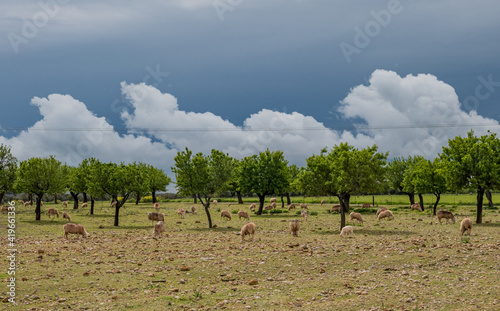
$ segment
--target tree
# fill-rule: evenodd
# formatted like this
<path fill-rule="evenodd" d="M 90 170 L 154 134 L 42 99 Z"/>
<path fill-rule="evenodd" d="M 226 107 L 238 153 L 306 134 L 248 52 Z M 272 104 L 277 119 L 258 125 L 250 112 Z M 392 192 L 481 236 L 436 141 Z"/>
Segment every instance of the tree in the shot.
<path fill-rule="evenodd" d="M 491 133 L 478 137 L 474 136 L 474 131 L 467 132 L 467 137 L 458 136 L 448 141 L 448 146 L 443 146 L 443 151 L 440 155 L 443 165 L 443 171 L 449 188 L 453 190 L 459 190 L 468 187 L 474 187 L 477 191 L 477 208 L 476 223 L 482 223 L 482 219 L 483 197 L 486 189 L 493 189 L 498 187 L 500 175 L 500 142 L 495 133 Z"/>
<path fill-rule="evenodd" d="M 241 189 L 241 188 L 238 181 L 239 172 L 241 169 L 241 165 L 239 160 L 235 159 L 234 158 L 233 168 L 233 172 L 232 177 L 228 184 L 228 189 L 229 191 L 233 191 L 237 194 L 238 204 L 243 204 Z"/>
<path fill-rule="evenodd" d="M 299 174 L 300 170 L 296 165 L 293 164 L 288 166 L 288 186 L 285 190 L 285 192 L 281 194 L 282 208 L 284 207 L 284 202 L 283 197 L 286 196 L 287 200 L 287 205 L 291 205 L 290 192 L 296 190 L 296 186 L 295 186 L 294 182 L 297 178 Z"/>
<path fill-rule="evenodd" d="M 157 203 L 156 193 L 159 191 L 166 191 L 166 187 L 171 183 L 171 180 L 166 174 L 163 170 L 156 168 L 151 165 L 146 165 L 146 176 L 147 188 L 150 193 L 152 197 L 153 203 Z"/>
<path fill-rule="evenodd" d="M 21 192 L 33 193 L 37 195 L 35 212 L 36 214 L 36 220 L 41 220 L 41 203 L 43 195 L 47 193 L 51 193 L 62 192 L 64 188 L 64 182 L 62 174 L 62 167 L 61 162 L 55 159 L 53 155 L 48 158 L 33 158 L 21 162 L 20 165 L 16 182 L 15 187 Z"/>
<path fill-rule="evenodd" d="M 415 176 L 417 169 L 422 167 L 427 160 L 422 156 L 414 156 L 413 158 L 409 156 L 407 163 L 408 164 L 403 174 L 403 179 L 401 183 L 403 193 L 412 194 L 418 193 L 420 205 L 423 212 L 424 208 L 425 209 L 424 205 L 423 196 L 422 194 L 426 192 L 427 188 L 423 187 L 419 188 L 415 187 L 415 183 L 414 180 L 418 177 Z M 419 172 L 421 175 L 422 173 L 420 170 Z"/>
<path fill-rule="evenodd" d="M 185 151 L 178 152 L 174 159 L 176 165 L 171 168 L 176 177 L 176 187 L 179 193 L 187 196 L 196 195 L 204 207 L 207 216 L 209 228 L 212 228 L 212 222 L 209 208 L 211 198 L 228 189 L 234 166 L 234 159 L 218 150 L 212 150 L 210 155 L 206 156 L 199 152 L 193 156 L 190 150 L 186 147 Z"/>
<path fill-rule="evenodd" d="M 413 205 L 415 202 L 415 191 L 410 188 L 405 191 L 403 182 L 405 173 L 412 164 L 422 158 L 421 156 L 414 156 L 416 157 L 409 156 L 408 158 L 400 157 L 395 157 L 392 161 L 388 163 L 387 172 L 388 181 L 392 189 L 396 190 L 405 194 L 409 196 L 410 205 Z"/>
<path fill-rule="evenodd" d="M 266 195 L 285 193 L 285 190 L 289 188 L 288 161 L 284 160 L 283 151 L 276 151 L 272 152 L 268 149 L 265 151 L 261 152 L 257 155 L 246 157 L 239 162 L 241 166 L 239 171 L 238 182 L 243 192 L 251 192 L 257 194 L 260 202 L 257 214 L 261 216 L 263 209 Z"/>
<path fill-rule="evenodd" d="M 13 190 L 16 179 L 17 167 L 17 160 L 11 153 L 11 148 L 0 143 L 0 203 L 3 203 L 3 198 L 6 193 Z"/>

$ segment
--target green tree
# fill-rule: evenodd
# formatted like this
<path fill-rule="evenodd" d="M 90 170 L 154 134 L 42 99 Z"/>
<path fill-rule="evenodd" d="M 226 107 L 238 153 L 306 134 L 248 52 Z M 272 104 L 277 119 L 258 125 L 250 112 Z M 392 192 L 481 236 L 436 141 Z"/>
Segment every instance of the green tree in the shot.
<path fill-rule="evenodd" d="M 442 171 L 446 179 L 449 188 L 453 190 L 459 190 L 470 187 L 474 187 L 477 192 L 477 208 L 476 223 L 482 223 L 482 216 L 483 200 L 486 189 L 493 189 L 498 187 L 500 176 L 500 142 L 495 133 L 478 137 L 474 136 L 474 131 L 467 132 L 467 137 L 458 136 L 448 141 L 448 146 L 443 146 L 443 152 L 439 155 L 442 161 L 443 167 Z"/>
<path fill-rule="evenodd" d="M 62 174 L 63 172 L 61 162 L 56 160 L 54 156 L 50 156 L 49 158 L 39 158 L 35 157 L 20 163 L 18 174 L 15 186 L 20 192 L 33 193 L 37 195 L 36 202 L 36 207 L 35 211 L 37 220 L 41 220 L 41 202 L 44 194 L 51 193 L 62 192 L 64 188 L 64 180 Z"/>
<path fill-rule="evenodd" d="M 395 157 L 392 161 L 388 163 L 387 169 L 387 173 L 388 181 L 392 189 L 396 190 L 409 196 L 410 205 L 413 205 L 415 202 L 415 191 L 412 189 L 406 189 L 409 191 L 404 191 L 404 174 L 413 163 L 418 160 L 421 156 L 417 156 L 413 157 L 408 155 L 408 158 L 400 157 Z"/>
<path fill-rule="evenodd" d="M 185 151 L 178 152 L 174 160 L 176 165 L 171 168 L 176 177 L 176 187 L 179 193 L 186 196 L 196 195 L 204 207 L 207 216 L 209 228 L 212 228 L 212 222 L 209 208 L 211 198 L 228 189 L 234 166 L 234 160 L 226 154 L 213 149 L 210 155 L 206 156 L 199 152 L 193 156 L 190 150 L 186 147 Z"/>
<path fill-rule="evenodd" d="M 14 184 L 16 180 L 17 166 L 17 160 L 11 153 L 11 148 L 0 143 L 0 203 L 2 203 L 4 195 L 9 191 L 12 191 L 14 188 Z"/>
<path fill-rule="evenodd" d="M 151 165 L 145 165 L 146 177 L 146 184 L 147 182 L 146 190 L 150 193 L 152 197 L 153 203 L 157 203 L 156 193 L 160 191 L 166 191 L 167 186 L 171 183 L 171 180 L 164 171 L 155 167 Z"/>
<path fill-rule="evenodd" d="M 233 172 L 231 178 L 231 179 L 228 184 L 228 190 L 236 193 L 238 201 L 238 204 L 243 204 L 244 202 L 243 203 L 241 188 L 239 184 L 238 178 L 241 167 L 240 161 L 236 159 L 234 159 L 233 166 Z"/>
<path fill-rule="evenodd" d="M 275 151 L 273 152 L 268 149 L 267 150 L 259 153 L 259 155 L 253 155 L 245 158 L 240 161 L 240 167 L 238 179 L 238 182 L 243 192 L 250 192 L 258 194 L 260 204 L 257 214 L 261 216 L 263 209 L 266 195 L 275 194 L 283 194 L 289 186 L 289 180 L 288 161 L 286 161 L 281 151 Z"/>
<path fill-rule="evenodd" d="M 427 188 L 417 188 L 414 181 L 416 177 L 415 175 L 417 172 L 418 168 L 421 168 L 427 160 L 422 156 L 417 156 L 411 157 L 411 155 L 408 159 L 406 169 L 403 174 L 403 179 L 401 183 L 402 191 L 407 194 L 413 194 L 418 193 L 420 205 L 423 212 L 424 208 L 423 193 L 427 192 Z M 419 171 L 420 175 L 423 172 Z"/>

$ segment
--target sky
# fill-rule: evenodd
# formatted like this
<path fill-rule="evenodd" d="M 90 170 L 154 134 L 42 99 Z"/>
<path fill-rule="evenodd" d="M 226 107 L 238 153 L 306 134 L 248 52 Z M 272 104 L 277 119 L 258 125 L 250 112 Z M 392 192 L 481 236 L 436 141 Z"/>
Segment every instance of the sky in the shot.
<path fill-rule="evenodd" d="M 431 159 L 437 156 L 450 139 L 473 129 L 477 135 L 499 131 L 500 109 L 500 1 L 429 1 L 241 0 L 109 0 L 21 0 L 0 2 L 0 144 L 8 145 L 18 160 L 54 155 L 65 164 L 78 165 L 84 158 L 95 157 L 107 162 L 146 162 L 169 172 L 177 151 L 187 149 L 208 154 L 212 148 L 221 150 L 238 159 L 266 150 L 281 150 L 290 163 L 303 166 L 307 157 L 345 141 L 361 149 L 376 144 L 381 152 L 389 152 L 389 157 L 419 155 Z"/>

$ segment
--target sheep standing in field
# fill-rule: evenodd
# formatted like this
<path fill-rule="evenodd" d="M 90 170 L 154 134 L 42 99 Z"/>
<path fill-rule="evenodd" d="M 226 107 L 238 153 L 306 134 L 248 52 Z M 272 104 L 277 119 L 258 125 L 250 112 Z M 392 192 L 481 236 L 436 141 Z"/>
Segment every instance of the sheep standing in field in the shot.
<path fill-rule="evenodd" d="M 467 230 L 467 235 L 470 236 L 472 226 L 472 222 L 471 219 L 467 218 L 464 218 L 461 223 L 461 228 L 460 226 L 461 234 L 462 236 Z"/>
<path fill-rule="evenodd" d="M 218 201 L 217 200 L 213 200 L 212 204 L 213 203 L 215 205 L 219 204 L 218 203 Z"/>
<path fill-rule="evenodd" d="M 164 221 L 164 215 L 163 213 L 149 212 L 147 213 L 148 219 L 152 221 L 152 225 L 153 225 L 153 221 Z"/>
<path fill-rule="evenodd" d="M 300 204 L 301 209 L 305 209 L 308 210 L 308 208 L 307 204 L 303 203 Z"/>
<path fill-rule="evenodd" d="M 58 211 L 54 208 L 49 208 L 47 212 L 47 214 L 49 217 L 50 219 L 50 216 L 57 216 L 57 218 L 59 218 L 59 214 Z"/>
<path fill-rule="evenodd" d="M 351 226 L 346 226 L 342 228 L 340 235 L 340 237 L 343 237 L 349 235 L 355 236 L 354 232 L 353 231 L 353 227 Z"/>
<path fill-rule="evenodd" d="M 390 219 L 390 218 L 394 219 L 393 213 L 389 210 L 384 210 L 386 211 L 383 211 L 379 214 L 377 218 L 379 221 L 384 218 L 386 218 Z"/>
<path fill-rule="evenodd" d="M 264 209 L 269 211 L 270 210 L 274 209 L 272 205 L 270 205 L 265 207 L 264 208 Z"/>
<path fill-rule="evenodd" d="M 440 224 L 441 224 L 441 219 L 444 218 L 446 219 L 446 222 L 447 224 L 450 219 L 454 225 L 455 222 L 455 219 L 453 214 L 451 212 L 444 210 L 439 210 L 438 212 L 437 210 L 436 216 Z"/>
<path fill-rule="evenodd" d="M 8 213 L 9 209 L 9 206 L 3 205 L 1 209 L 1 212 L 4 213 Z"/>
<path fill-rule="evenodd" d="M 300 228 L 300 225 L 299 220 L 295 219 L 294 219 L 289 222 L 290 231 L 294 237 L 296 237 L 298 236 L 298 232 Z"/>
<path fill-rule="evenodd" d="M 160 206 L 158 202 L 156 203 L 154 203 L 154 207 L 157 212 L 159 212 Z"/>
<path fill-rule="evenodd" d="M 182 208 L 179 208 L 177 212 L 177 213 L 183 220 L 185 217 L 186 211 Z"/>
<path fill-rule="evenodd" d="M 67 208 L 68 206 L 68 202 L 67 201 L 63 201 L 62 204 L 64 208 Z"/>
<path fill-rule="evenodd" d="M 352 222 L 355 219 L 359 221 L 361 223 L 363 223 L 362 217 L 360 213 L 352 212 L 350 214 L 350 218 Z"/>
<path fill-rule="evenodd" d="M 340 212 L 340 210 L 341 206 L 339 205 L 334 205 L 333 207 L 332 205 L 331 212 L 331 213 L 336 212 Z"/>
<path fill-rule="evenodd" d="M 309 215 L 309 212 L 307 210 L 303 210 L 301 213 L 301 216 L 304 217 L 304 218 L 306 222 Z"/>
<path fill-rule="evenodd" d="M 161 235 L 165 230 L 165 225 L 164 221 L 158 221 L 155 225 L 154 227 L 153 234 L 154 237 L 161 236 Z"/>
<path fill-rule="evenodd" d="M 386 207 L 380 207 L 377 211 L 377 215 L 376 213 L 377 217 L 378 217 L 381 212 L 388 210 L 388 208 Z"/>
<path fill-rule="evenodd" d="M 27 206 L 32 204 L 32 202 L 30 201 L 28 201 L 24 203 L 24 206 L 27 207 Z"/>
<path fill-rule="evenodd" d="M 323 205 L 327 202 L 324 200 L 325 199 L 321 200 L 320 205 Z"/>
<path fill-rule="evenodd" d="M 422 211 L 421 207 L 419 203 L 415 203 L 411 205 L 411 210 L 416 210 L 421 212 Z"/>
<path fill-rule="evenodd" d="M 370 203 L 364 203 L 363 205 L 362 203 L 362 208 L 369 208 L 371 206 Z"/>
<path fill-rule="evenodd" d="M 118 202 L 117 201 L 113 201 L 111 204 L 111 207 L 116 207 L 116 206 Z"/>
<path fill-rule="evenodd" d="M 243 242 L 246 235 L 252 236 L 251 237 L 252 242 L 254 239 L 255 229 L 256 227 L 254 223 L 253 222 L 249 222 L 243 226 L 240 233 L 242 241 Z"/>
<path fill-rule="evenodd" d="M 250 204 L 249 208 L 252 212 L 253 211 L 256 209 L 256 203 L 252 203 L 253 204 Z"/>
<path fill-rule="evenodd" d="M 276 203 L 277 201 L 277 199 L 275 198 L 271 198 L 270 201 L 270 203 Z"/>
<path fill-rule="evenodd" d="M 231 216 L 230 212 L 226 210 L 222 210 L 220 215 L 221 217 L 221 219 L 226 218 L 227 220 L 231 220 Z"/>
<path fill-rule="evenodd" d="M 88 207 L 88 203 L 87 202 L 83 202 L 85 203 L 82 203 L 81 208 L 83 208 Z"/>
<path fill-rule="evenodd" d="M 196 210 L 196 208 L 193 204 L 190 208 L 192 214 L 195 214 Z"/>
<path fill-rule="evenodd" d="M 18 200 L 19 205 L 20 204 L 24 204 L 24 201 L 22 200 Z"/>
<path fill-rule="evenodd" d="M 272 202 L 271 205 L 274 210 L 277 206 L 276 202 Z"/>
<path fill-rule="evenodd" d="M 293 203 L 291 203 L 288 208 L 288 210 L 295 209 L 296 207 L 297 206 Z"/>
<path fill-rule="evenodd" d="M 72 223 L 68 223 L 63 226 L 65 233 L 64 235 L 66 239 L 68 238 L 68 234 L 81 234 L 84 238 L 88 237 L 88 233 L 87 232 L 82 225 Z"/>
<path fill-rule="evenodd" d="M 63 219 L 67 219 L 69 223 L 70 220 L 71 222 L 71 218 L 70 216 L 67 212 L 63 212 L 62 217 Z"/>
<path fill-rule="evenodd" d="M 242 219 L 240 218 L 244 218 L 248 220 L 249 220 L 249 216 L 247 212 L 243 211 L 239 211 L 237 215 L 238 215 L 240 221 Z"/>

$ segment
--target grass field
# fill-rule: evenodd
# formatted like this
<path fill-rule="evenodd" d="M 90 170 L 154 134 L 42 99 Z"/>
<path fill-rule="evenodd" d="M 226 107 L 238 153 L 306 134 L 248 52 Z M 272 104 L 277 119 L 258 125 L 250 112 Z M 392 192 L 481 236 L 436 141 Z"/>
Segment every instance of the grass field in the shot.
<path fill-rule="evenodd" d="M 298 218 L 295 211 L 273 215 L 251 216 L 250 220 L 258 226 L 255 240 L 242 242 L 238 233 L 245 220 L 238 220 L 235 214 L 231 221 L 220 220 L 218 209 L 233 211 L 248 210 L 248 205 L 221 203 L 211 208 L 212 219 L 218 228 L 208 229 L 205 214 L 200 204 L 196 205 L 198 212 L 181 220 L 175 213 L 179 207 L 190 208 L 191 202 L 161 203 L 161 210 L 166 216 L 167 234 L 157 239 L 153 238 L 151 222 L 147 220 L 146 212 L 154 211 L 151 203 L 137 205 L 127 204 L 120 212 L 120 227 L 112 227 L 114 210 L 108 207 L 108 203 L 98 202 L 94 215 L 88 215 L 88 209 L 75 211 L 57 206 L 59 212 L 69 211 L 73 222 L 83 224 L 91 236 L 86 239 L 74 236 L 64 240 L 62 226 L 67 222 L 60 219 L 49 219 L 43 213 L 41 221 L 35 221 L 34 207 L 20 207 L 16 215 L 16 303 L 12 310 L 177 310 L 451 310 L 500 309 L 500 210 L 484 209 L 482 225 L 474 225 L 469 239 L 461 238 L 459 230 L 460 221 L 467 216 L 475 220 L 475 207 L 446 201 L 445 209 L 454 210 L 457 223 L 439 225 L 429 211 L 419 212 L 409 210 L 407 206 L 392 206 L 395 220 L 378 222 L 372 210 L 364 209 L 364 224 L 352 223 L 356 237 L 339 238 L 340 215 L 327 213 L 328 206 L 309 203 L 310 210 L 318 213 L 306 222 L 301 219 L 299 237 L 295 238 L 288 232 L 289 219 Z M 1 299 L 7 298 L 7 270 L 8 264 L 7 215 L 0 215 L 2 254 L 0 274 L 2 281 Z M 352 197 L 352 209 L 360 208 L 353 203 L 369 203 Z M 11 306 L 9 302 L 0 303 L 0 309 Z M 45 203 L 42 211 L 55 206 Z M 303 202 L 302 198 L 295 198 L 293 202 Z M 375 198 L 381 202 L 387 198 Z"/>

